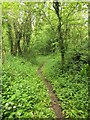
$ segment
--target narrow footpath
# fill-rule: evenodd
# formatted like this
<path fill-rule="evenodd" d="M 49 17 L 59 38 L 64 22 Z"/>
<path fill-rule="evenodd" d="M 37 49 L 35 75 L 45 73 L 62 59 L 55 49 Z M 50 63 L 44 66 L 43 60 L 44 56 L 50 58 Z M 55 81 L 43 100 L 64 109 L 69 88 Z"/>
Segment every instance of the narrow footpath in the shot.
<path fill-rule="evenodd" d="M 42 69 L 44 65 L 43 63 L 38 69 L 38 74 L 40 77 L 44 82 L 47 87 L 51 100 L 51 107 L 53 110 L 56 116 L 56 119 L 59 120 L 64 120 L 64 115 L 62 114 L 62 110 L 60 105 L 60 101 L 58 101 L 58 99 L 54 91 L 53 90 L 51 83 L 48 81 L 42 73 Z"/>

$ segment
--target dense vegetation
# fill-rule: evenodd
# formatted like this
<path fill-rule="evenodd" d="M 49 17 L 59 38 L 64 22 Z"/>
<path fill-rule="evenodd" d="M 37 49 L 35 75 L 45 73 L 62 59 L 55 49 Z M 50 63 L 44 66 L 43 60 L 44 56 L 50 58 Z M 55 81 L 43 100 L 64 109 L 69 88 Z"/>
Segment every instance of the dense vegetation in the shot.
<path fill-rule="evenodd" d="M 5 65 L 3 67 L 3 102 L 3 118 L 23 118 L 43 118 L 54 117 L 54 113 L 50 110 L 49 105 L 50 107 L 50 99 L 47 93 L 47 89 L 46 89 L 44 84 L 43 83 L 39 78 L 37 75 L 36 70 L 37 70 L 37 66 L 32 66 L 31 63 L 26 61 L 21 58 L 13 57 L 15 58 L 10 57 Z"/>
<path fill-rule="evenodd" d="M 51 102 L 48 90 L 38 74 L 37 71 L 41 64 L 43 64 L 42 70 L 43 74 L 49 81 L 52 85 L 55 92 L 61 104 L 62 110 L 66 118 L 88 118 L 89 105 L 90 101 L 88 95 L 88 90 L 90 74 L 89 69 L 90 71 L 90 51 L 90 34 L 90 3 L 78 2 L 45 2 L 39 3 L 35 2 L 3 2 L 2 5 L 2 25 L 3 29 L 2 38 L 2 65 L 3 63 L 2 70 L 3 68 L 2 77 L 2 119 L 13 118 L 30 118 L 34 119 L 41 118 L 56 118 L 55 114 L 50 106 Z"/>

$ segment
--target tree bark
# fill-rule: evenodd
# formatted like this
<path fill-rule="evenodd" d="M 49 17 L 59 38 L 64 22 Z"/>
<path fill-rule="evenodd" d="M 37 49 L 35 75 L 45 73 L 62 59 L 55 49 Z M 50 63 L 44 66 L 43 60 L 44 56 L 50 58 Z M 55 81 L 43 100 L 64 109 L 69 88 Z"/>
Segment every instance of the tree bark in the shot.
<path fill-rule="evenodd" d="M 11 29 L 13 28 L 11 26 L 8 22 L 8 37 L 10 41 L 10 47 L 11 55 L 13 55 L 13 42 L 12 33 Z"/>
<path fill-rule="evenodd" d="M 18 51 L 18 55 L 21 55 L 22 53 L 22 51 L 20 45 L 20 40 L 18 40 L 17 45 Z"/>
<path fill-rule="evenodd" d="M 88 58 L 88 63 L 90 67 L 90 1 L 88 4 L 88 53 L 89 51 Z"/>
<path fill-rule="evenodd" d="M 22 31 L 20 27 L 18 31 L 18 29 L 16 24 L 14 24 L 14 27 L 15 35 L 16 42 L 15 47 L 17 52 L 18 50 L 18 55 L 21 55 L 22 53 L 22 51 L 20 45 L 20 41 L 22 37 Z"/>
<path fill-rule="evenodd" d="M 15 55 L 16 57 L 17 53 L 17 42 L 16 39 L 13 47 L 13 55 Z"/>
<path fill-rule="evenodd" d="M 62 12 L 62 7 L 60 12 L 59 5 L 60 7 L 60 5 L 58 1 L 58 0 L 55 2 L 53 2 L 53 6 L 54 8 L 59 21 L 58 25 L 59 23 L 58 27 L 59 39 L 58 43 L 59 42 L 60 49 L 61 55 L 61 59 L 62 69 L 62 73 L 63 71 L 65 61 L 64 54 L 65 53 L 64 48 L 64 43 L 62 35 L 62 27 L 61 29 L 62 25 L 61 23 L 62 21 L 61 13 L 60 15 L 59 12 L 63 13 Z"/>
<path fill-rule="evenodd" d="M 90 98 L 90 1 L 88 4 L 88 69 L 87 73 L 88 77 L 88 102 Z M 88 107 L 88 118 L 90 118 L 90 107 Z M 90 106 L 90 102 L 89 101 L 88 106 Z"/>

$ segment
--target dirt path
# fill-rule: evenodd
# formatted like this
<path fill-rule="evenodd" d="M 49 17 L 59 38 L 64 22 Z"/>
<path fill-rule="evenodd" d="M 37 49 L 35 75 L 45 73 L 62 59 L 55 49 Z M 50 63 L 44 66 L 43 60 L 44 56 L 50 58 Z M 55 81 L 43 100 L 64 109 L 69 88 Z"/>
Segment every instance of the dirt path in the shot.
<path fill-rule="evenodd" d="M 54 91 L 53 90 L 51 83 L 46 79 L 42 73 L 42 69 L 44 65 L 41 65 L 38 69 L 38 73 L 40 77 L 44 82 L 47 87 L 48 91 L 49 89 L 49 93 L 51 100 L 51 107 L 53 110 L 56 116 L 56 119 L 59 120 L 63 120 L 64 118 L 63 113 L 62 115 L 62 110 L 59 104 L 60 104 L 56 95 Z"/>

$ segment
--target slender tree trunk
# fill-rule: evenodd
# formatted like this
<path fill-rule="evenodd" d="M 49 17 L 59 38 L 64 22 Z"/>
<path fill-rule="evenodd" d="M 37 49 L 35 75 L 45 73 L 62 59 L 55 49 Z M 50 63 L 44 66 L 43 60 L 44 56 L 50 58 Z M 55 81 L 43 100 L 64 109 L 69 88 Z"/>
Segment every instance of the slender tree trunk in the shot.
<path fill-rule="evenodd" d="M 9 36 L 11 49 L 11 55 L 13 55 L 13 41 L 11 37 Z"/>
<path fill-rule="evenodd" d="M 16 57 L 17 51 L 17 41 L 15 41 L 13 49 L 13 55 L 15 55 Z"/>
<path fill-rule="evenodd" d="M 59 22 L 58 30 L 59 32 L 59 43 L 61 54 L 61 58 L 62 70 L 63 72 L 64 59 L 64 45 L 63 41 L 64 43 L 62 36 L 61 26 L 61 22 Z M 60 19 L 60 21 L 61 21 L 61 20 Z"/>
<path fill-rule="evenodd" d="M 20 40 L 18 40 L 17 45 L 18 51 L 18 55 L 21 55 L 22 53 L 20 45 Z"/>
<path fill-rule="evenodd" d="M 20 45 L 20 41 L 22 37 L 22 31 L 19 27 L 19 30 L 17 30 L 17 25 L 15 23 L 14 26 L 15 36 L 16 42 L 15 46 L 16 50 L 16 54 L 18 50 L 18 55 L 21 55 L 22 53 Z"/>
<path fill-rule="evenodd" d="M 88 63 L 90 67 L 90 1 L 88 4 L 88 48 L 89 52 L 88 50 L 89 53 L 88 58 Z"/>
<path fill-rule="evenodd" d="M 88 102 L 90 99 L 90 1 L 88 4 L 88 65 L 89 65 L 87 73 L 88 75 L 88 100 L 89 98 Z M 88 118 L 90 118 L 90 107 L 88 107 Z M 88 106 L 90 106 L 90 102 L 89 101 Z"/>
<path fill-rule="evenodd" d="M 5 48 L 2 48 L 2 64 L 6 63 L 5 62 L 6 51 Z"/>
<path fill-rule="evenodd" d="M 13 55 L 13 40 L 12 33 L 11 29 L 13 28 L 11 26 L 8 22 L 8 36 L 10 43 L 10 47 L 11 55 Z"/>
<path fill-rule="evenodd" d="M 64 43 L 62 35 L 62 27 L 61 29 L 62 25 L 61 23 L 62 21 L 62 16 L 61 18 L 62 9 L 62 7 L 60 11 L 59 6 L 61 7 L 58 1 L 59 0 L 55 0 L 57 1 L 53 2 L 53 6 L 54 8 L 59 21 L 58 29 L 59 37 L 59 43 L 61 55 L 61 59 L 62 69 L 62 73 L 63 71 L 65 61 L 64 54 L 65 53 L 64 50 Z M 58 13 L 61 12 L 60 14 Z"/>

